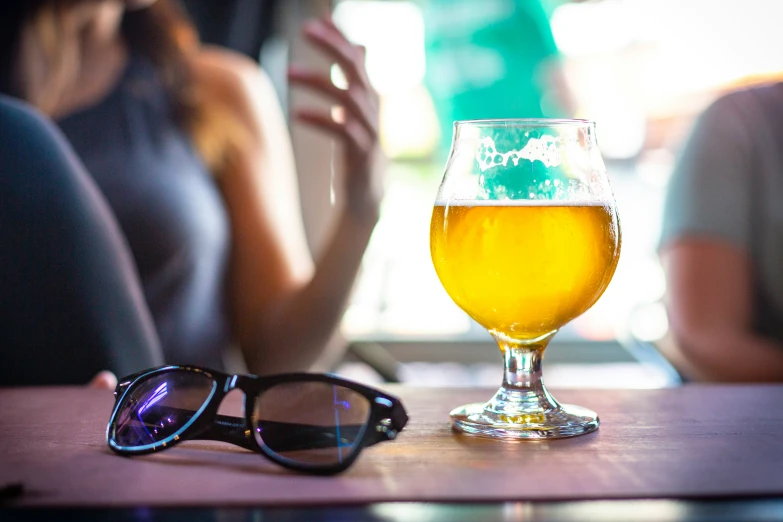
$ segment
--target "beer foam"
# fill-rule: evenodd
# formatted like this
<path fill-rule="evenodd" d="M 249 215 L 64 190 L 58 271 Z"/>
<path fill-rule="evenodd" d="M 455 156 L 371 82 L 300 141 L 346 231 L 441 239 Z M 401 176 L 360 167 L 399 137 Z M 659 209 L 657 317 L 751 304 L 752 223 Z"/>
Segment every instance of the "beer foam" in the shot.
<path fill-rule="evenodd" d="M 454 207 L 523 207 L 574 207 L 597 206 L 604 207 L 614 205 L 609 201 L 603 201 L 587 200 L 583 201 L 555 200 L 541 200 L 529 199 L 507 200 L 465 200 L 454 199 L 450 200 L 436 200 L 433 206 Z"/>
<path fill-rule="evenodd" d="M 485 137 L 480 140 L 476 151 L 475 158 L 482 172 L 499 166 L 506 167 L 511 160 L 514 166 L 518 166 L 520 159 L 524 159 L 533 162 L 539 160 L 547 167 L 559 166 L 562 160 L 558 146 L 559 140 L 549 135 L 544 135 L 539 138 L 530 138 L 522 149 L 511 150 L 504 153 L 499 152 L 492 137 Z"/>

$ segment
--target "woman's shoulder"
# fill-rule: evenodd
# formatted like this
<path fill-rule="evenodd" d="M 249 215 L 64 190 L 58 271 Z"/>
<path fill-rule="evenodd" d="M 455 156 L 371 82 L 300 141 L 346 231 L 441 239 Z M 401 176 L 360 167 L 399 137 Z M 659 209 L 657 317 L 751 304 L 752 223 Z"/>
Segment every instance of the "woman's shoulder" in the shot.
<path fill-rule="evenodd" d="M 41 113 L 33 106 L 19 99 L 0 94 L 0 129 L 16 130 L 17 131 L 21 129 L 33 131 L 39 130 L 42 132 L 50 132 L 55 128 L 50 120 Z M 12 132 L 10 136 L 18 137 L 19 132 Z"/>
<path fill-rule="evenodd" d="M 19 99 L 0 94 L 0 165 L 8 166 L 11 162 L 32 165 L 46 164 L 48 162 L 54 164 L 73 161 L 70 147 L 59 128 L 47 117 L 36 108 L 26 102 Z M 27 173 L 12 168 L 3 170 L 3 174 L 6 178 Z"/>
<path fill-rule="evenodd" d="M 244 55 L 226 48 L 205 45 L 200 48 L 199 52 L 195 54 L 194 61 L 197 71 L 205 73 L 219 74 L 223 75 L 225 80 L 238 83 L 260 81 L 269 81 L 258 63 Z"/>
<path fill-rule="evenodd" d="M 207 99 L 216 99 L 222 102 L 228 107 L 234 109 L 237 116 L 246 121 L 264 110 L 266 106 L 278 104 L 276 94 L 269 78 L 258 63 L 239 53 L 223 48 L 212 46 L 203 46 L 193 59 L 193 66 L 196 79 L 207 95 Z"/>

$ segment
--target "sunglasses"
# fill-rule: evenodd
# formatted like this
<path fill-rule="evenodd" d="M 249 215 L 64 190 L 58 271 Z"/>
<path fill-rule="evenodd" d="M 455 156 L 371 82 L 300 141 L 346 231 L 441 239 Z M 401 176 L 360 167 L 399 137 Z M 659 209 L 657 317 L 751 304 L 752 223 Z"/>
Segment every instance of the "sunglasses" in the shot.
<path fill-rule="evenodd" d="M 369 387 L 330 375 L 299 373 L 261 377 L 253 375 L 231 375 L 199 367 L 185 366 L 166 366 L 143 371 L 121 379 L 115 391 L 115 404 L 107 429 L 107 443 L 114 452 L 126 456 L 147 454 L 170 448 L 185 440 L 210 440 L 226 442 L 251 450 L 286 468 L 312 473 L 331 474 L 345 470 L 354 462 L 363 447 L 394 439 L 406 424 L 408 417 L 399 399 Z M 218 415 L 217 411 L 224 397 L 235 388 L 245 392 L 244 417 Z"/>

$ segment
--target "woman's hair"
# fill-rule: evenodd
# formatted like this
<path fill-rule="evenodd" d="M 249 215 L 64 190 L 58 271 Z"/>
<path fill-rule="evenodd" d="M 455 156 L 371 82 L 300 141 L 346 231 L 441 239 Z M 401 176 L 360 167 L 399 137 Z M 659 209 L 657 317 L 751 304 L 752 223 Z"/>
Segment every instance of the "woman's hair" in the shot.
<path fill-rule="evenodd" d="M 131 52 L 144 56 L 153 63 L 169 96 L 174 119 L 191 137 L 197 149 L 213 172 L 219 174 L 230 167 L 244 134 L 242 127 L 227 109 L 213 102 L 206 103 L 206 98 L 195 81 L 191 58 L 198 50 L 199 42 L 197 32 L 175 0 L 159 0 L 147 8 L 126 12 L 121 23 L 121 32 Z M 67 11 L 79 3 L 102 1 L 98 0 L 16 0 L 9 2 L 0 2 L 0 92 L 24 99 L 48 113 L 48 101 L 57 96 L 58 80 L 68 67 L 68 47 L 62 44 L 67 31 Z M 24 27 L 30 27 L 43 55 L 46 79 L 35 93 L 23 83 L 20 65 L 21 45 Z"/>

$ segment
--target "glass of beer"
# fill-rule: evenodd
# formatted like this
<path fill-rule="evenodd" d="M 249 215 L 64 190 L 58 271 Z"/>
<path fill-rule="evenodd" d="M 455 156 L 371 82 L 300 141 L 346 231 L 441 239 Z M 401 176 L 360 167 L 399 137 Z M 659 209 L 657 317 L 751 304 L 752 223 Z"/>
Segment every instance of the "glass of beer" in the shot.
<path fill-rule="evenodd" d="M 619 258 L 621 241 L 620 228 L 614 199 L 596 140 L 594 122 L 582 120 L 501 120 L 461 121 L 455 123 L 450 154 L 436 200 L 431 221 L 431 254 L 438 277 L 453 301 L 488 331 L 498 343 L 505 364 L 502 386 L 489 402 L 464 405 L 450 412 L 454 428 L 467 434 L 510 440 L 561 438 L 588 433 L 599 428 L 598 414 L 580 406 L 559 404 L 545 388 L 542 378 L 542 359 L 546 347 L 558 329 L 590 308 L 600 297 L 613 277 Z"/>

